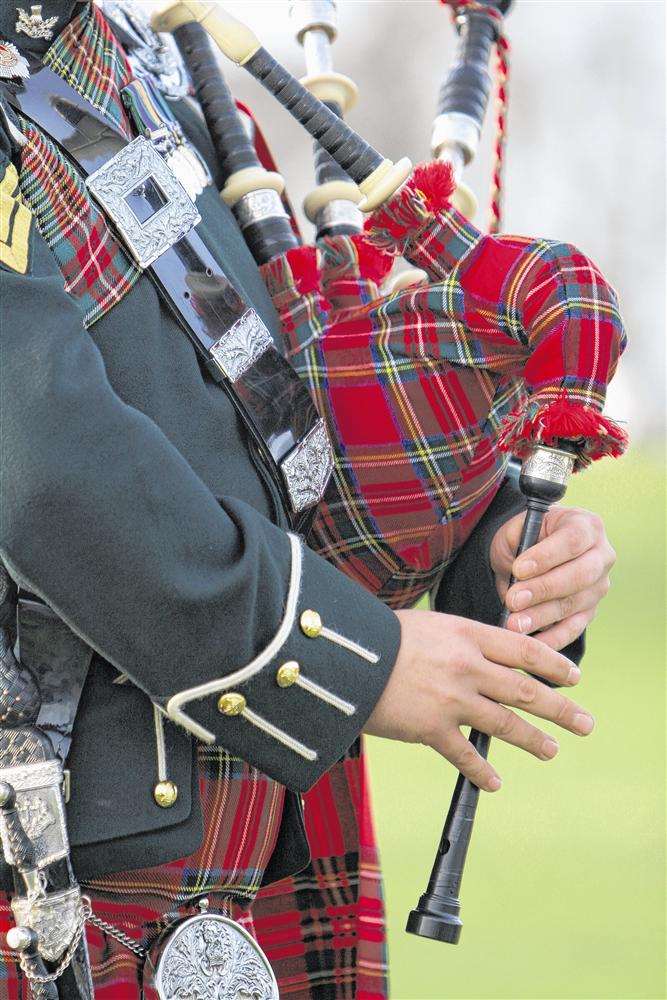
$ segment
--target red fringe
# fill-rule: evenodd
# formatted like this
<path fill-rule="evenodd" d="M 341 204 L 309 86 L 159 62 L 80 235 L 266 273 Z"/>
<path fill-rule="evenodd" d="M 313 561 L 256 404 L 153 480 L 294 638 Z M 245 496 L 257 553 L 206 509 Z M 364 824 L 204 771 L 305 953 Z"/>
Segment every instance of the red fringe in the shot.
<path fill-rule="evenodd" d="M 546 405 L 535 408 L 535 401 L 528 400 L 524 407 L 512 413 L 506 420 L 499 436 L 500 449 L 524 457 L 536 442 L 553 447 L 564 439 L 578 443 L 580 454 L 575 467 L 579 468 L 604 456 L 619 457 L 625 450 L 629 441 L 626 432 L 616 423 L 592 408 L 580 403 L 571 401 L 564 390 L 556 400 Z"/>
<path fill-rule="evenodd" d="M 390 200 L 386 206 L 382 206 L 370 215 L 365 224 L 365 234 L 371 239 L 377 237 L 384 241 L 388 235 L 399 241 L 421 229 L 431 215 L 447 210 L 450 206 L 451 198 L 456 186 L 451 164 L 439 161 L 434 161 L 418 165 L 409 179 Z"/>
<path fill-rule="evenodd" d="M 350 237 L 356 251 L 359 264 L 360 277 L 375 282 L 379 286 L 392 269 L 394 262 L 393 256 L 369 242 L 363 234 L 358 234 Z"/>
<path fill-rule="evenodd" d="M 312 246 L 302 246 L 287 251 L 286 259 L 291 271 L 296 288 L 301 294 L 306 295 L 319 289 L 319 270 L 317 252 L 316 248 Z"/>

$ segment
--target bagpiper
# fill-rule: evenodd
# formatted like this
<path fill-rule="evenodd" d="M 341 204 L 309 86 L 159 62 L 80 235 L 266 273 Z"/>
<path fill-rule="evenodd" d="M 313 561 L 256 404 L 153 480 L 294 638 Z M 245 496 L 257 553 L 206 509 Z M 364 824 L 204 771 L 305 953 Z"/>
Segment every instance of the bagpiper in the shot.
<path fill-rule="evenodd" d="M 130 3 L 109 3 L 109 18 L 87 1 L 47 0 L 28 9 L 4 4 L 0 13 L 0 346 L 2 629 L 0 646 L 4 692 L 0 705 L 0 828 L 4 857 L 0 920 L 7 939 L 0 990 L 13 997 L 171 1000 L 179 996 L 362 997 L 370 955 L 363 940 L 358 878 L 340 878 L 341 904 L 356 922 L 332 945 L 326 889 L 308 898 L 323 922 L 294 928 L 296 952 L 270 960 L 252 921 L 254 899 L 309 866 L 307 829 L 329 821 L 317 789 L 363 732 L 430 745 L 490 792 L 501 786 L 494 768 L 471 751 L 459 727 L 472 724 L 548 760 L 558 751 L 555 742 L 506 706 L 527 708 L 521 668 L 568 687 L 577 683 L 582 632 L 604 590 L 613 557 L 598 519 L 583 512 L 560 512 L 524 577 L 537 581 L 532 599 L 517 602 L 513 632 L 492 627 L 508 583 L 524 501 L 509 477 L 439 586 L 438 613 L 390 609 L 307 546 L 312 520 L 327 489 L 337 449 L 303 382 L 285 359 L 278 315 L 234 213 L 217 194 L 225 182 L 206 126 L 173 46 L 152 34 Z M 590 712 L 542 686 L 530 711 L 582 736 L 594 728 Z M 341 768 L 334 805 L 353 853 L 372 848 L 360 830 L 361 816 Z M 264 930 L 291 904 L 277 892 Z M 383 959 L 379 943 L 373 992 L 384 995 Z M 546 644 L 525 633 L 562 626 Z M 558 569 L 558 591 L 547 589 Z"/>

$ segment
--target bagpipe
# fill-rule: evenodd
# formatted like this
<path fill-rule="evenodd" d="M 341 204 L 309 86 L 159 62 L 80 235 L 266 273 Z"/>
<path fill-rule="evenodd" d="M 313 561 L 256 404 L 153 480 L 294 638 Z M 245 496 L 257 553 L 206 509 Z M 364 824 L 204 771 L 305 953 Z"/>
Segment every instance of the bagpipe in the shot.
<path fill-rule="evenodd" d="M 155 30 L 172 33 L 187 66 L 226 177 L 220 196 L 232 209 L 260 268 L 281 320 L 286 352 L 310 389 L 334 445 L 335 471 L 308 540 L 317 551 L 394 608 L 407 607 L 432 589 L 474 529 L 503 482 L 511 454 L 522 460 L 520 482 L 528 509 L 518 553 L 537 542 L 546 510 L 564 495 L 569 474 L 606 455 L 619 456 L 628 442 L 624 430 L 602 413 L 607 387 L 626 342 L 616 294 L 594 263 L 576 247 L 559 241 L 500 234 L 509 47 L 503 21 L 512 0 L 448 2 L 460 38 L 456 59 L 441 87 L 432 143 L 434 160 L 413 169 L 408 158 L 394 164 L 361 138 L 342 118 L 358 96 L 351 80 L 333 70 L 331 51 L 337 30 L 334 0 L 298 0 L 290 5 L 296 35 L 305 52 L 307 75 L 300 83 L 264 49 L 252 31 L 214 2 L 167 0 L 152 14 Z M 210 43 L 256 78 L 315 139 L 316 189 L 305 199 L 304 212 L 317 229 L 314 244 L 303 245 L 287 209 L 282 176 L 261 164 Z M 461 931 L 459 892 L 480 790 L 459 775 L 429 883 L 406 927 L 409 932 L 456 944 Z M 485 234 L 470 221 L 476 203 L 460 176 L 476 152 L 491 87 L 489 60 L 495 49 L 498 83 L 490 232 Z M 413 266 L 383 291 L 397 257 Z M 490 737 L 472 730 L 470 741 L 486 757 Z"/>

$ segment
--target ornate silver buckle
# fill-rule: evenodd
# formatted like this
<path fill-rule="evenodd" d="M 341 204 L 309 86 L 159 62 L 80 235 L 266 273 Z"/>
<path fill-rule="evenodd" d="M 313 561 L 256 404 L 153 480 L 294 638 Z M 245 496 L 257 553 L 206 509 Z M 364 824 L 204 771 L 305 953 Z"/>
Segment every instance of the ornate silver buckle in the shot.
<path fill-rule="evenodd" d="M 317 504 L 323 497 L 330 477 L 333 470 L 334 460 L 332 448 L 324 421 L 320 419 L 310 431 L 282 461 L 280 466 L 287 488 L 293 511 L 299 513 Z"/>
<path fill-rule="evenodd" d="M 151 143 L 142 136 L 131 142 L 100 168 L 87 178 L 86 184 L 91 194 L 114 224 L 125 245 L 140 268 L 145 269 L 195 227 L 201 219 L 196 206 L 172 170 Z"/>
<path fill-rule="evenodd" d="M 233 383 L 243 376 L 264 352 L 274 344 L 269 330 L 254 309 L 250 308 L 236 321 L 210 349 L 212 359 L 221 372 Z"/>
<path fill-rule="evenodd" d="M 256 941 L 236 922 L 220 915 L 202 914 L 183 921 L 168 937 L 155 962 L 151 954 L 148 964 L 154 968 L 154 986 L 161 1000 L 178 1000 L 183 997 L 196 997 L 200 1000 L 242 1000 L 247 997 L 256 1000 L 280 1000 L 275 976 L 266 956 Z"/>

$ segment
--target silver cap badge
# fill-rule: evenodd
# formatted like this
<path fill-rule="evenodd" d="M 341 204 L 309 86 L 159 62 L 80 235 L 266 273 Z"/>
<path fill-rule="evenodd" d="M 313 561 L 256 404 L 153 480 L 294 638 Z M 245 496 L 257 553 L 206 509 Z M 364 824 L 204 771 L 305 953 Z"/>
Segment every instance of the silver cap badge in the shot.
<path fill-rule="evenodd" d="M 0 41 L 0 78 L 6 78 L 8 79 L 16 77 L 26 78 L 30 76 L 29 66 L 27 61 L 13 44 L 8 42 Z"/>
<path fill-rule="evenodd" d="M 31 5 L 31 13 L 29 14 L 21 8 L 17 7 L 18 18 L 15 27 L 16 33 L 24 33 L 34 39 L 43 39 L 50 40 L 53 36 L 53 30 L 58 20 L 57 16 L 51 17 L 44 20 L 42 16 L 42 4 L 37 5 Z"/>

